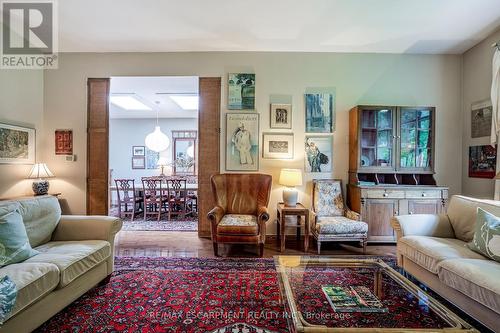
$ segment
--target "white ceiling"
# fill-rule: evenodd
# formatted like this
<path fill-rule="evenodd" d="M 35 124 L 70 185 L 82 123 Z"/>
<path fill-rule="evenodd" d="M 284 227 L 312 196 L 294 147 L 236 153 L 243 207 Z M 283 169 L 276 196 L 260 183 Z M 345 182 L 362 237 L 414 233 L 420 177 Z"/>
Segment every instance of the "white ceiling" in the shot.
<path fill-rule="evenodd" d="M 64 0 L 59 2 L 59 44 L 61 52 L 152 52 L 175 51 L 283 51 L 441 54 L 446 53 L 462 53 L 479 42 L 500 26 L 500 0 L 272 0 L 256 0 L 246 1 L 224 0 Z"/>
<path fill-rule="evenodd" d="M 111 77 L 110 94 L 131 94 L 152 109 L 151 111 L 137 110 L 124 110 L 110 102 L 110 118 L 114 119 L 121 118 L 156 118 L 157 110 L 160 118 L 197 118 L 198 114 L 198 110 L 184 110 L 169 97 L 169 94 L 198 94 L 198 77 L 184 76 L 170 76 L 166 77 Z"/>

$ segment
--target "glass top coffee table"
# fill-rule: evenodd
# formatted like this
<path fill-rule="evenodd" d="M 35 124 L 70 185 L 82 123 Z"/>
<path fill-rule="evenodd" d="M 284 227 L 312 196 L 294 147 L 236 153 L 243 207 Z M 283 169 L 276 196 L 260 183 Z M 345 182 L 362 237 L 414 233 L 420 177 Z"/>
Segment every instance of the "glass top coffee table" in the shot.
<path fill-rule="evenodd" d="M 285 306 L 290 327 L 295 332 L 424 332 L 444 331 L 449 332 L 478 332 L 451 311 L 392 268 L 380 259 L 343 259 L 328 257 L 287 256 L 276 256 L 275 261 L 280 283 L 281 298 Z"/>

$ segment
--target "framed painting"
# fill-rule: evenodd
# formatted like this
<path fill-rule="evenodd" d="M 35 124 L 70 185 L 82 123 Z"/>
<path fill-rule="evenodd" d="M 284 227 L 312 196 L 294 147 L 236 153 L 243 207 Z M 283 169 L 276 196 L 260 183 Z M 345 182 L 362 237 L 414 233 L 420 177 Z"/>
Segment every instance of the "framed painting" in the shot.
<path fill-rule="evenodd" d="M 143 156 L 134 156 L 136 157 L 132 157 L 132 169 L 145 169 L 145 157 Z"/>
<path fill-rule="evenodd" d="M 226 170 L 231 171 L 258 171 L 259 163 L 259 113 L 226 113 Z"/>
<path fill-rule="evenodd" d="M 36 134 L 35 129 L 24 127 L 0 123 L 0 164 L 35 164 Z"/>
<path fill-rule="evenodd" d="M 228 110 L 251 110 L 255 109 L 255 74 L 235 73 L 230 73 L 228 76 Z"/>
<path fill-rule="evenodd" d="M 294 145 L 294 137 L 293 133 L 263 133 L 263 158 L 270 159 L 293 159 Z"/>
<path fill-rule="evenodd" d="M 58 155 L 73 155 L 73 135 L 72 130 L 55 130 L 55 154 Z"/>
<path fill-rule="evenodd" d="M 495 177 L 496 171 L 496 150 L 497 150 L 496 146 L 488 145 L 483 145 L 479 146 L 469 146 L 469 170 L 468 174 L 470 178 L 487 178 L 491 179 Z"/>
<path fill-rule="evenodd" d="M 132 155 L 135 156 L 145 156 L 145 146 L 133 146 L 132 149 Z"/>
<path fill-rule="evenodd" d="M 146 163 L 146 169 L 157 169 L 159 168 L 158 164 L 159 156 L 160 158 L 160 153 L 158 152 L 156 152 L 146 148 L 146 153 L 145 151 L 146 157 L 145 155 Z"/>
<path fill-rule="evenodd" d="M 270 128 L 275 129 L 292 129 L 292 104 L 271 104 L 270 109 Z"/>
<path fill-rule="evenodd" d="M 492 116 L 492 105 L 490 99 L 484 101 L 473 103 L 471 107 L 471 138 L 485 137 L 490 136 L 491 132 Z"/>
<path fill-rule="evenodd" d="M 306 133 L 332 133 L 334 126 L 333 120 L 334 108 L 334 94 L 318 93 L 313 94 L 305 94 L 305 104 L 306 126 Z"/>
<path fill-rule="evenodd" d="M 333 169 L 333 136 L 306 136 L 305 141 L 305 173 L 331 173 Z"/>

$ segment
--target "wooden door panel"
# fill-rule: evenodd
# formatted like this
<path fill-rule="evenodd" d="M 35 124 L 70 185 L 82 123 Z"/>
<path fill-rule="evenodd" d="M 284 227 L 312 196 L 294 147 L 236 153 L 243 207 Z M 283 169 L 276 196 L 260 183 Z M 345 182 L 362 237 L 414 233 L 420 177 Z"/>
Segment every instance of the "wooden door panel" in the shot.
<path fill-rule="evenodd" d="M 441 208 L 441 200 L 410 200 L 408 202 L 409 214 L 439 214 L 441 211 L 440 206 Z"/>
<path fill-rule="evenodd" d="M 214 207 L 215 202 L 212 194 L 210 180 L 211 175 L 216 174 L 220 172 L 220 109 L 221 79 L 219 76 L 214 78 L 199 78 L 199 85 L 199 153 L 198 192 L 198 206 L 199 212 L 198 235 L 201 237 L 210 237 L 211 233 L 210 228 L 210 222 L 207 217 L 208 212 Z"/>
<path fill-rule="evenodd" d="M 388 200 L 366 200 L 366 220 L 369 225 L 368 236 L 369 234 L 369 239 L 378 240 L 394 240 L 394 231 L 390 223 L 391 218 L 398 212 L 398 200 Z"/>
<path fill-rule="evenodd" d="M 109 91 L 109 79 L 106 78 L 102 79 L 88 79 L 88 107 L 87 130 L 87 215 L 108 215 L 108 193 L 109 189 L 108 178 L 109 130 L 109 105 L 108 101 Z"/>

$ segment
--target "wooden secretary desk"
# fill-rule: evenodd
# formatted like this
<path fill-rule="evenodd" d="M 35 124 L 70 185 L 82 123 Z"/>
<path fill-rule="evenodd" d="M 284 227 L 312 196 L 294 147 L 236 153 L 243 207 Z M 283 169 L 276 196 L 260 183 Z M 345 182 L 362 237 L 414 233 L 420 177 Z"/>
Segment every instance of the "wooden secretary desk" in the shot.
<path fill-rule="evenodd" d="M 434 176 L 435 148 L 435 107 L 369 106 L 357 106 L 350 110 L 349 119 L 349 166 L 348 203 L 351 209 L 361 214 L 361 219 L 369 224 L 368 242 L 395 242 L 395 234 L 390 223 L 391 217 L 396 215 L 417 214 L 437 214 L 445 212 L 448 199 L 448 187 L 437 186 Z"/>

